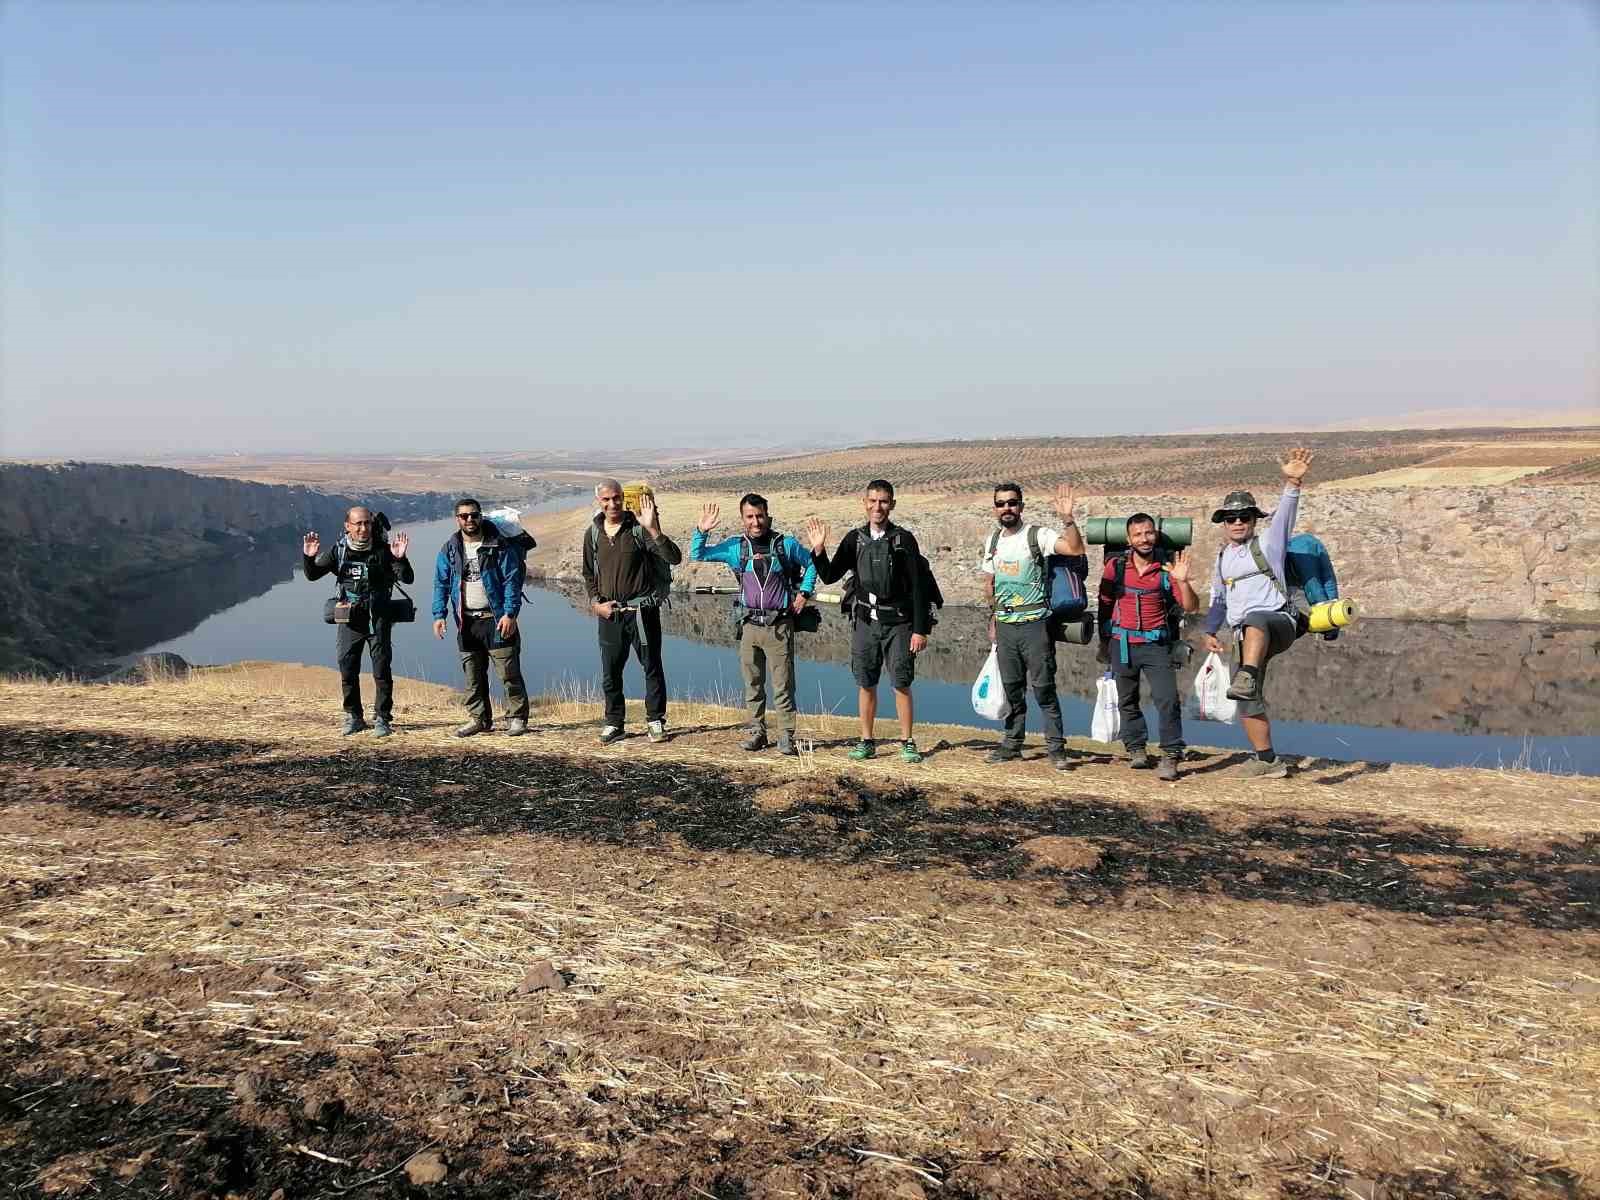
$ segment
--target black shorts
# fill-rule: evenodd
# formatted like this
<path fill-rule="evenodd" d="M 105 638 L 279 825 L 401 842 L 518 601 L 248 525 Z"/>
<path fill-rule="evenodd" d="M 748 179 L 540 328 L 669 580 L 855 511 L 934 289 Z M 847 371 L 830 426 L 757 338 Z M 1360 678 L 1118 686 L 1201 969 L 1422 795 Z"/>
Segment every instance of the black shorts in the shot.
<path fill-rule="evenodd" d="M 883 668 L 887 666 L 892 686 L 900 690 L 908 689 L 913 683 L 915 672 L 915 657 L 910 651 L 911 626 L 909 622 L 886 623 L 868 620 L 864 615 L 856 619 L 852 641 L 852 670 L 859 687 L 870 690 L 877 688 Z"/>
<path fill-rule="evenodd" d="M 1237 702 L 1237 715 L 1252 717 L 1264 717 L 1268 714 L 1265 699 L 1265 683 L 1268 665 L 1272 659 L 1292 646 L 1300 634 L 1300 625 L 1294 613 L 1279 610 L 1251 613 L 1244 618 L 1236 635 L 1234 658 L 1234 672 L 1238 671 L 1242 662 L 1243 642 L 1243 628 L 1254 627 L 1265 631 L 1268 640 L 1267 651 L 1259 670 L 1261 682 L 1260 699 Z"/>

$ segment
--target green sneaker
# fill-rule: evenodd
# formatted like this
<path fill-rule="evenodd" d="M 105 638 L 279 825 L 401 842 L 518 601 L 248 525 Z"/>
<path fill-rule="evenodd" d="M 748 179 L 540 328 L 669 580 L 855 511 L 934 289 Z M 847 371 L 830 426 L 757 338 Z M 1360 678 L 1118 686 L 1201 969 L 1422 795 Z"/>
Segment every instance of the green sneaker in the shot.
<path fill-rule="evenodd" d="M 914 740 L 907 739 L 902 742 L 900 750 L 900 757 L 901 761 L 914 764 L 923 762 L 923 756 L 919 751 Z"/>
<path fill-rule="evenodd" d="M 876 745 L 874 740 L 868 739 L 862 739 L 846 754 L 850 759 L 859 761 L 875 757 L 876 753 Z"/>

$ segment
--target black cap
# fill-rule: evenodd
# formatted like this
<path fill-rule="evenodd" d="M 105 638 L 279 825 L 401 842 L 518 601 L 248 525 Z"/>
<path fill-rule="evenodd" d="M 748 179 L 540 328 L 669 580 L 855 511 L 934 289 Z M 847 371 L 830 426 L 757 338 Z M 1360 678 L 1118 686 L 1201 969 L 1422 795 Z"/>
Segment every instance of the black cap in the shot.
<path fill-rule="evenodd" d="M 1221 504 L 1212 514 L 1211 523 L 1216 524 L 1222 522 L 1224 512 L 1239 512 L 1258 519 L 1268 515 L 1258 507 L 1252 492 L 1241 490 L 1229 493 L 1223 500 Z"/>

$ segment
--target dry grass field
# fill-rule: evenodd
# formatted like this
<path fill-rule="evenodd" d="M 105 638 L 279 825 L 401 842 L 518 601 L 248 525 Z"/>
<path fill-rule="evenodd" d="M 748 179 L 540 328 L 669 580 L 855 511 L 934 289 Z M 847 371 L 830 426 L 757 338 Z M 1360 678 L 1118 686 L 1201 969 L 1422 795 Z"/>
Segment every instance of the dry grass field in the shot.
<path fill-rule="evenodd" d="M 972 730 L 926 730 L 927 763 L 845 762 L 849 722 L 811 719 L 799 761 L 737 752 L 738 714 L 706 706 L 679 708 L 673 742 L 596 747 L 592 706 L 557 699 L 539 704 L 527 738 L 450 739 L 459 710 L 447 689 L 402 682 L 396 739 L 338 738 L 332 672 L 259 664 L 134 687 L 7 683 L 0 763 L 0 1157 L 13 1195 L 248 1196 L 976 1196 L 1587 1197 L 1600 1168 L 1599 780 L 1312 761 L 1290 781 L 1237 781 L 1230 754 L 1198 752 L 1168 787 L 1080 741 L 1065 775 L 1038 761 L 988 768 Z"/>

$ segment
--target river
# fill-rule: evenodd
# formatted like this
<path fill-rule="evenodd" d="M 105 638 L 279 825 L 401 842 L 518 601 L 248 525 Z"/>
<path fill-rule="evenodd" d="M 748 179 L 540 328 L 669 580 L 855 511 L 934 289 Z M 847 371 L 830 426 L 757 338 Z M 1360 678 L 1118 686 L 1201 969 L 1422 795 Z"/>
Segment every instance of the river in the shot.
<path fill-rule="evenodd" d="M 1287 753 L 1336 759 L 1481 766 L 1520 765 L 1558 773 L 1600 773 L 1600 627 L 1506 622 L 1437 623 L 1363 619 L 1334 644 L 1308 637 L 1272 666 L 1268 687 L 1278 748 Z M 253 659 L 333 665 L 333 631 L 320 620 L 329 581 L 308 584 L 298 572 L 298 546 L 284 546 L 168 575 L 118 605 L 119 644 L 130 650 L 172 652 L 198 664 Z M 598 660 L 593 619 L 567 591 L 530 586 L 522 618 L 523 666 L 530 690 L 598 697 Z M 672 696 L 737 700 L 742 692 L 725 597 L 676 597 L 665 615 L 664 659 Z M 973 715 L 969 687 L 988 649 L 985 621 L 977 610 L 946 609 L 920 662 L 915 695 L 919 721 L 999 728 Z M 452 638 L 434 640 L 428 620 L 433 557 L 455 523 L 442 521 L 410 526 L 420 619 L 396 630 L 394 668 L 398 674 L 459 686 L 461 673 Z M 826 605 L 822 632 L 802 638 L 799 701 L 804 712 L 853 713 L 856 689 L 848 669 L 848 625 Z M 1086 734 L 1098 670 L 1090 647 L 1060 646 L 1057 677 L 1068 734 Z M 1186 720 L 1186 737 L 1196 745 L 1244 747 L 1242 731 L 1233 726 Z M 629 665 L 629 695 L 643 694 L 636 665 Z M 880 711 L 892 712 L 886 685 Z"/>

